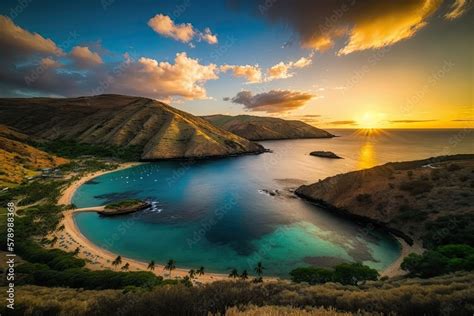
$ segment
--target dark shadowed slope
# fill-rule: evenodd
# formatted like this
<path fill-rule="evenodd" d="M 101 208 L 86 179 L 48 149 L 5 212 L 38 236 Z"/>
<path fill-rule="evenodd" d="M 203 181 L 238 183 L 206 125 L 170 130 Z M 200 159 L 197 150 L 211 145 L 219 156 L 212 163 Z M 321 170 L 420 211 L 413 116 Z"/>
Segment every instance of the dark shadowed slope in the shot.
<path fill-rule="evenodd" d="M 46 140 L 68 139 L 86 143 L 122 146 L 137 146 L 142 149 L 141 158 L 146 160 L 163 159 L 205 157 L 213 157 L 260 152 L 264 149 L 259 145 L 216 127 L 205 120 L 174 108 L 163 103 L 147 98 L 117 95 L 101 95 L 91 97 L 61 98 L 0 99 L 0 123 L 13 127 L 29 135 Z"/>
<path fill-rule="evenodd" d="M 465 243 L 470 244 L 474 239 L 462 231 L 471 229 L 474 217 L 474 155 L 466 155 L 441 156 L 423 160 L 391 163 L 368 169 L 346 173 L 327 178 L 314 184 L 301 186 L 296 190 L 296 194 L 320 204 L 343 212 L 348 214 L 373 220 L 399 232 L 412 239 L 422 239 L 426 247 L 445 243 L 442 239 L 449 236 L 451 243 Z M 448 226 L 447 230 L 436 236 L 438 226 Z M 460 240 L 455 240 L 457 235 L 461 236 Z"/>
<path fill-rule="evenodd" d="M 270 117 L 263 117 L 246 115 L 230 116 L 217 114 L 203 117 L 215 125 L 235 134 L 250 140 L 266 140 L 287 139 L 310 138 L 329 138 L 335 136 L 328 132 L 309 125 L 301 121 L 293 120 L 286 120 Z"/>

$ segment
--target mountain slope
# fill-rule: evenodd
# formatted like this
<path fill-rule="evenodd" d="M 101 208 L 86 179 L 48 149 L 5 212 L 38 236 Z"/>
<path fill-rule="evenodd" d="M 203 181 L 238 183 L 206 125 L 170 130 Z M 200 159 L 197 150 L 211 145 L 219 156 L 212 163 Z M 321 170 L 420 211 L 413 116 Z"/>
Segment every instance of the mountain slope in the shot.
<path fill-rule="evenodd" d="M 20 183 L 23 178 L 33 175 L 35 170 L 41 168 L 51 168 L 67 162 L 66 159 L 54 156 L 24 143 L 22 143 L 28 139 L 28 136 L 13 130 L 3 125 L 0 125 L 0 184 Z"/>
<path fill-rule="evenodd" d="M 395 232 L 401 232 L 407 241 L 411 239 L 423 239 L 424 245 L 428 247 L 444 243 L 444 239 L 449 239 L 451 243 L 469 243 L 466 231 L 474 228 L 474 206 L 472 202 L 474 198 L 474 155 L 467 155 L 441 156 L 423 160 L 393 163 L 389 163 L 369 169 L 351 172 L 330 177 L 316 183 L 299 187 L 295 193 L 302 197 L 345 214 L 366 218 L 382 224 Z M 437 229 L 446 225 L 446 221 L 448 228 L 437 236 Z M 455 229 L 450 229 L 453 224 Z M 455 239 L 460 236 L 460 240 Z"/>
<path fill-rule="evenodd" d="M 317 128 L 300 121 L 294 120 L 286 120 L 270 117 L 263 117 L 246 115 L 230 116 L 216 114 L 202 117 L 215 125 L 235 134 L 250 140 L 266 140 L 287 139 L 310 138 L 329 138 L 335 136 L 328 132 Z"/>
<path fill-rule="evenodd" d="M 137 146 L 142 148 L 141 158 L 145 160 L 183 158 L 226 156 L 245 153 L 257 153 L 263 151 L 263 147 L 212 125 L 208 121 L 179 110 L 160 102 L 147 98 L 116 95 L 99 95 L 99 96 L 58 99 L 50 98 L 8 99 L 0 99 L 0 123 L 8 125 L 36 138 L 51 140 L 60 139 L 65 139 L 94 144 L 105 144 L 119 146 Z"/>

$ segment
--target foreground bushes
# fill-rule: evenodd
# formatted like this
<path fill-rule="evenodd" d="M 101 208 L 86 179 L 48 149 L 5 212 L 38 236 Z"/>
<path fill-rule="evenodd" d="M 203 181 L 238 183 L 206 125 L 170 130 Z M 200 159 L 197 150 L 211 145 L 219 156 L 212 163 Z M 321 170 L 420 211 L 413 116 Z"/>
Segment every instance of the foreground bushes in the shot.
<path fill-rule="evenodd" d="M 329 282 L 336 282 L 348 285 L 357 285 L 359 282 L 369 280 L 377 280 L 379 274 L 376 270 L 358 263 L 343 263 L 336 266 L 332 269 L 327 269 L 315 267 L 303 267 L 292 270 L 290 274 L 292 281 L 297 282 L 306 282 L 313 285 L 316 284 L 323 284 Z"/>
<path fill-rule="evenodd" d="M 181 285 L 157 287 L 151 290 L 138 290 L 125 293 L 117 291 L 87 291 L 68 289 L 17 286 L 16 305 L 18 314 L 23 315 L 25 310 L 34 311 L 38 315 L 45 314 L 49 311 L 54 310 L 49 314 L 89 315 L 208 315 L 208 312 L 224 314 L 228 310 L 235 312 L 235 308 L 244 309 L 246 305 L 263 306 L 289 306 L 302 309 L 323 307 L 327 309 L 333 308 L 339 311 L 354 312 L 361 310 L 371 314 L 378 313 L 397 315 L 447 315 L 458 316 L 471 315 L 474 311 L 474 292 L 471 288 L 474 283 L 474 273 L 463 272 L 429 279 L 409 279 L 381 281 L 371 281 L 357 287 L 331 283 L 316 285 L 299 284 L 284 282 L 266 282 L 258 284 L 241 281 L 223 281 L 192 288 Z M 0 306 L 0 313 L 4 314 L 4 306 Z"/>

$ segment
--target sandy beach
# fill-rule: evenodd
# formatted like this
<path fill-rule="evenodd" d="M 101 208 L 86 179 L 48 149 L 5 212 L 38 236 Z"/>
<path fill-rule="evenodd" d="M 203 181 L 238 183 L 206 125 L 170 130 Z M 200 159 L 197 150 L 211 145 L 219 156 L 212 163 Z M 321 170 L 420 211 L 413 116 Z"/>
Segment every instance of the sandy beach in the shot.
<path fill-rule="evenodd" d="M 115 254 L 94 244 L 81 233 L 75 223 L 74 218 L 74 214 L 80 212 L 95 212 L 104 208 L 102 206 L 79 209 L 68 210 L 63 212 L 64 216 L 59 226 L 64 225 L 64 230 L 53 232 L 47 237 L 50 239 L 54 237 L 59 238 L 53 248 L 57 248 L 65 251 L 72 252 L 79 247 L 79 252 L 78 257 L 86 260 L 86 267 L 92 270 L 98 270 L 109 269 L 121 272 L 120 268 L 127 263 L 129 264 L 129 271 L 148 271 L 148 262 L 143 262 L 122 256 L 122 264 L 118 267 L 113 267 L 112 262 L 119 254 Z M 70 205 L 75 191 L 83 184 L 101 175 L 135 166 L 141 163 L 127 163 L 120 165 L 117 169 L 104 171 L 100 171 L 89 174 L 76 181 L 63 191 L 62 195 L 57 204 Z M 152 272 L 156 275 L 165 278 L 170 278 L 183 277 L 187 275 L 189 270 L 177 268 L 170 273 L 163 266 L 156 263 L 155 268 Z M 206 273 L 202 276 L 198 276 L 194 281 L 204 283 L 212 282 L 218 280 L 228 279 L 227 274 Z"/>
<path fill-rule="evenodd" d="M 391 278 L 397 276 L 405 275 L 407 272 L 401 269 L 400 265 L 403 261 L 403 259 L 411 253 L 415 253 L 420 254 L 422 253 L 424 249 L 418 241 L 415 241 L 411 247 L 404 239 L 394 236 L 397 239 L 401 246 L 401 252 L 399 257 L 393 263 L 380 273 L 380 276 L 383 277 L 385 276 Z"/>

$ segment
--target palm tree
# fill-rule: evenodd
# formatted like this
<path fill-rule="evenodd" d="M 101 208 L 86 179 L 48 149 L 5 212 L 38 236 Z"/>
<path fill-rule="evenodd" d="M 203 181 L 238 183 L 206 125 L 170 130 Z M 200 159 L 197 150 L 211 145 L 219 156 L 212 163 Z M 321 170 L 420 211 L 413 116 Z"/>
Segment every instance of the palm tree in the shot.
<path fill-rule="evenodd" d="M 244 270 L 240 276 L 240 278 L 244 280 L 248 279 L 248 275 L 247 270 Z"/>
<path fill-rule="evenodd" d="M 196 274 L 201 276 L 205 274 L 204 269 L 204 268 L 202 265 L 200 268 L 196 270 Z"/>
<path fill-rule="evenodd" d="M 62 231 L 66 228 L 65 227 L 64 225 L 60 225 L 57 229 L 57 231 Z"/>
<path fill-rule="evenodd" d="M 55 246 L 53 245 L 57 242 L 58 238 L 55 236 L 54 235 L 53 239 L 52 239 L 50 244 L 52 245 L 50 246 Z"/>
<path fill-rule="evenodd" d="M 155 263 L 153 259 L 148 265 L 147 269 L 152 270 L 152 272 L 155 268 Z"/>
<path fill-rule="evenodd" d="M 121 269 L 121 270 L 126 271 L 130 270 L 129 269 L 129 265 L 130 267 L 129 263 L 126 263 Z"/>
<path fill-rule="evenodd" d="M 112 264 L 114 267 L 120 265 L 122 263 L 122 259 L 121 256 L 118 256 L 112 263 Z"/>
<path fill-rule="evenodd" d="M 165 267 L 165 270 L 169 270 L 169 274 L 171 275 L 171 271 L 175 269 L 176 267 L 175 262 L 176 264 L 175 260 L 171 259 L 169 259 L 169 260 Z"/>
<path fill-rule="evenodd" d="M 264 268 L 265 269 L 263 266 L 262 262 L 258 262 L 256 268 L 255 266 L 255 271 L 260 278 L 263 273 Z"/>
<path fill-rule="evenodd" d="M 75 255 L 79 254 L 80 250 L 80 249 L 78 246 L 73 253 L 73 255 Z"/>
<path fill-rule="evenodd" d="M 192 279 L 195 277 L 196 271 L 194 269 L 190 269 L 188 273 L 190 278 Z"/>
<path fill-rule="evenodd" d="M 229 274 L 229 278 L 235 278 L 239 277 L 239 275 L 237 269 L 233 268 L 235 269 L 232 269 L 231 273 Z"/>

